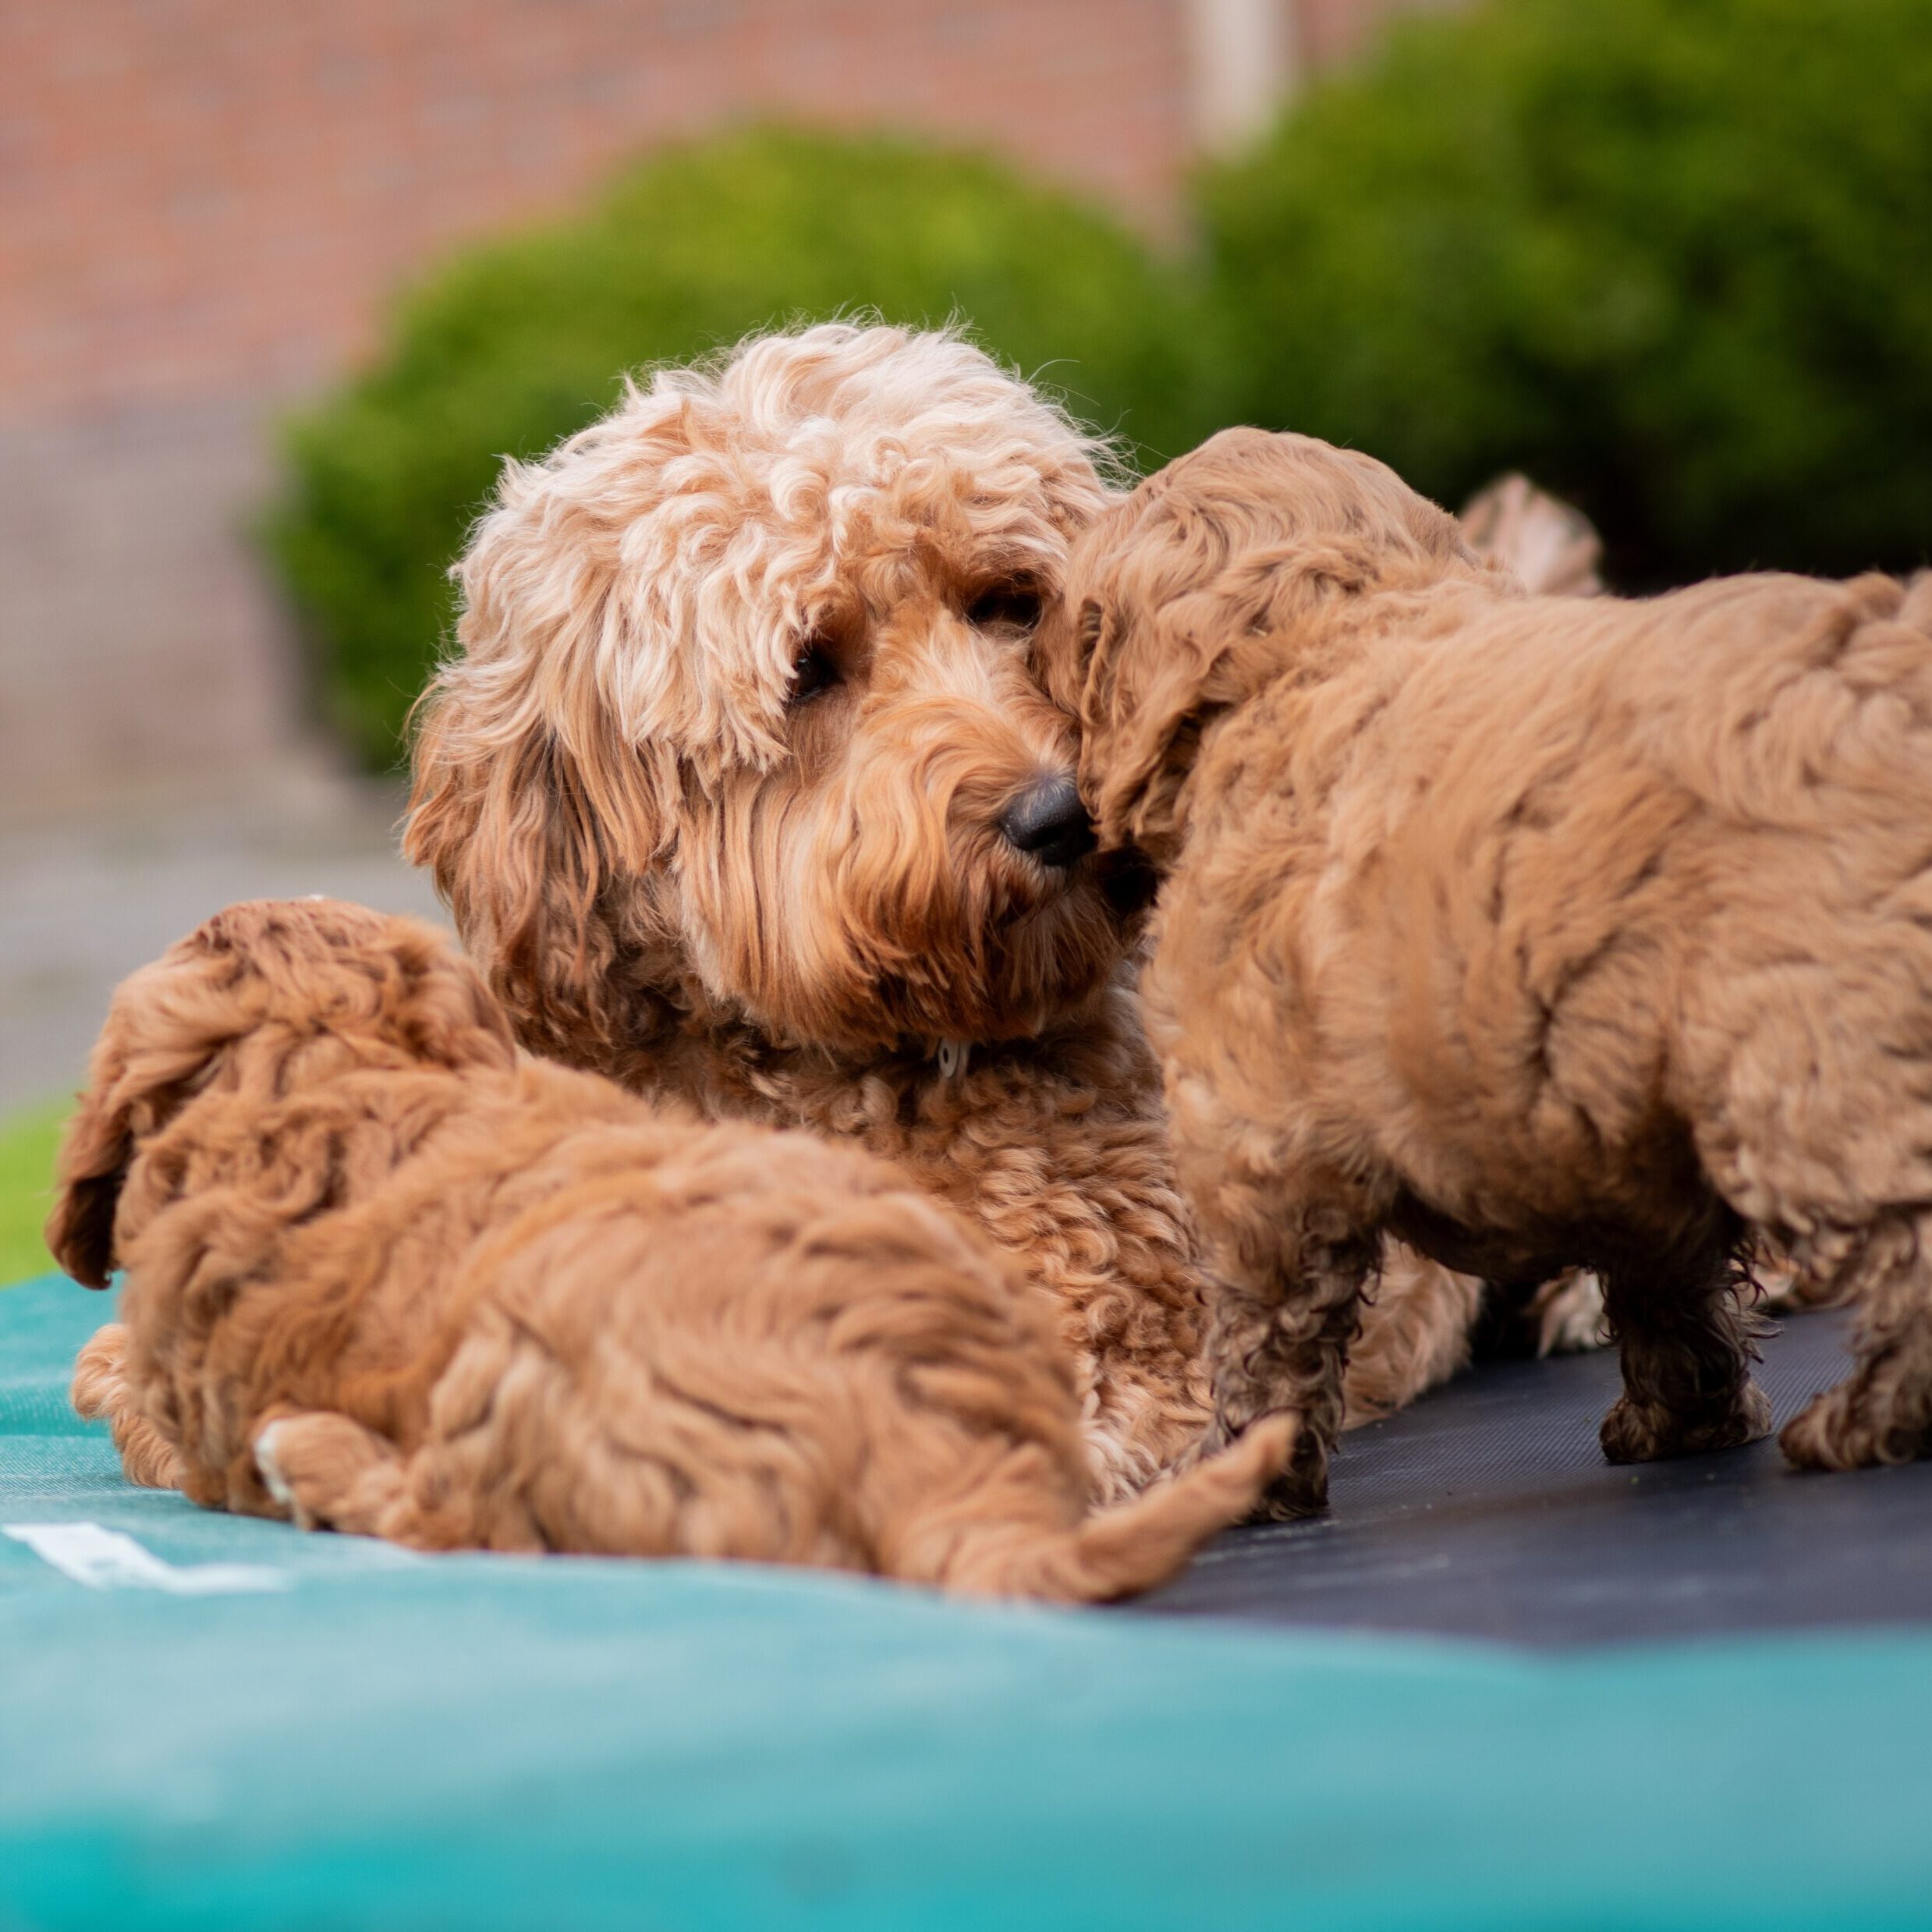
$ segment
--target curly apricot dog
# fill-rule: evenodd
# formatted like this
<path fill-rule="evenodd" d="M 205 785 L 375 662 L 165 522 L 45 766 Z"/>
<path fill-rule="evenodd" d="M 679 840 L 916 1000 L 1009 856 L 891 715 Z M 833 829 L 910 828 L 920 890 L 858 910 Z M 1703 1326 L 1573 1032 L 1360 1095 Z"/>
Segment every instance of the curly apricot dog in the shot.
<path fill-rule="evenodd" d="M 123 1319 L 89 1345 L 76 1379 L 78 1398 L 115 1422 L 135 1474 L 177 1484 L 201 1504 L 384 1536 L 416 1546 L 727 1557 L 867 1570 L 973 1593 L 1089 1601 L 1140 1589 L 1169 1576 L 1206 1537 L 1247 1511 L 1287 1444 L 1207 1462 L 1115 1510 L 1087 1517 L 1090 1476 L 1072 1378 L 1042 1303 L 982 1241 L 885 1164 L 806 1136 L 703 1123 L 645 1104 L 594 1076 L 516 1060 L 506 1022 L 473 973 L 431 928 L 326 901 L 232 907 L 122 986 L 92 1062 L 90 1088 L 64 1150 L 51 1241 L 69 1272 L 97 1286 L 117 1261 L 127 1270 Z"/>
<path fill-rule="evenodd" d="M 417 742 L 408 851 L 427 864 L 527 1047 L 701 1111 L 856 1139 L 964 1211 L 1051 1292 L 1080 1374 L 1103 1494 L 1124 1496 L 1194 1452 L 1211 1413 L 1201 1357 L 1203 1267 L 1197 1235 L 1175 1183 L 1154 1069 L 1123 973 L 1147 890 L 1138 867 L 1098 856 L 1073 783 L 1073 721 L 1042 693 L 1029 653 L 1041 603 L 1058 592 L 1072 540 L 1112 499 L 1096 444 L 1037 392 L 955 335 L 831 324 L 746 342 L 717 367 L 667 371 L 538 465 L 511 465 L 462 565 L 461 650 L 431 687 Z M 1403 1402 L 1466 1359 L 1480 1285 L 1397 1252 L 1352 1361 L 1349 1394 L 1358 1414 Z"/>
<path fill-rule="evenodd" d="M 1135 841 L 1164 877 L 1145 998 L 1165 1073 L 1179 1170 L 1209 1230 L 1226 1284 L 1211 1342 L 1219 1421 L 1229 1431 L 1284 1406 L 1311 1424 L 1276 1501 L 1320 1505 L 1357 1299 L 1390 1230 L 1455 1266 L 1518 1280 L 1583 1261 L 1602 1271 L 1625 1388 L 1602 1429 L 1612 1459 L 1649 1459 L 1747 1441 L 1768 1427 L 1740 1292 L 1742 1242 L 1755 1229 L 1788 1245 L 1807 1281 L 1860 1301 L 1854 1371 L 1785 1428 L 1785 1452 L 1800 1465 L 1839 1467 L 1915 1458 L 1932 1446 L 1932 580 L 1742 576 L 1643 601 L 1532 598 L 1474 561 L 1455 522 L 1373 460 L 1301 438 L 1229 431 L 1153 477 L 1083 539 L 1044 651 L 1052 682 L 1083 714 L 1083 783 L 1108 844 Z"/>

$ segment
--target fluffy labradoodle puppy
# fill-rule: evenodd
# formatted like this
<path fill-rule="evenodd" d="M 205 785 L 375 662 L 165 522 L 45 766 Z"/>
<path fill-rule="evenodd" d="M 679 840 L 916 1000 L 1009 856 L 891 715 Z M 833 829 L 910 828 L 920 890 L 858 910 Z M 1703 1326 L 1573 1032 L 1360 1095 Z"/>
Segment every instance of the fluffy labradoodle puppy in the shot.
<path fill-rule="evenodd" d="M 1163 1581 L 1207 1536 L 1246 1512 L 1288 1442 L 1207 1462 L 1115 1509 L 1088 1516 L 1090 1475 L 1075 1385 L 1042 1298 L 962 1223 L 883 1163 L 806 1135 L 700 1123 L 584 1073 L 517 1060 L 506 1021 L 474 973 L 432 929 L 331 902 L 244 904 L 217 916 L 117 993 L 62 1158 L 50 1243 L 68 1271 L 94 1286 L 125 1267 L 124 1317 L 88 1345 L 75 1377 L 77 1406 L 112 1420 L 137 1479 L 176 1484 L 200 1504 L 387 1537 L 414 1546 L 729 1557 L 870 1571 L 966 1592 L 1090 1601 Z"/>
<path fill-rule="evenodd" d="M 1099 855 L 1075 786 L 1073 722 L 1042 693 L 1030 654 L 1040 610 L 1058 590 L 1071 541 L 1110 501 L 1094 442 L 1039 395 L 954 335 L 835 324 L 749 342 L 716 367 L 665 372 L 540 464 L 511 465 L 462 565 L 461 653 L 439 673 L 420 717 L 407 849 L 434 870 L 465 938 L 530 1049 L 723 1118 L 803 1127 L 860 1142 L 964 1211 L 1051 1291 L 1080 1376 L 1102 1495 L 1127 1495 L 1196 1448 L 1211 1411 L 1201 1356 L 1203 1272 L 1197 1235 L 1175 1182 L 1154 1069 L 1122 970 L 1147 894 L 1138 866 Z M 1404 1402 L 1464 1360 L 1480 1285 L 1399 1253 L 1391 1258 L 1354 1359 L 1349 1393 L 1359 1410 Z"/>
<path fill-rule="evenodd" d="M 1785 1243 L 1809 1282 L 1859 1301 L 1854 1371 L 1789 1424 L 1781 1440 L 1795 1462 L 1834 1467 L 1908 1459 L 1932 1447 L 1932 580 L 1744 576 L 1644 601 L 1533 598 L 1476 563 L 1455 523 L 1374 461 L 1303 438 L 1239 430 L 1168 467 L 1087 533 L 1044 648 L 1054 684 L 1083 712 L 1083 782 L 1109 845 L 1132 840 L 1164 876 L 1146 1004 L 1164 1064 L 1180 1172 L 1211 1232 L 1225 1285 L 1211 1343 L 1219 1419 L 1228 1430 L 1286 1406 L 1311 1424 L 1278 1500 L 1319 1504 L 1357 1299 L 1391 1230 L 1454 1265 L 1510 1280 L 1584 1261 L 1602 1271 L 1625 1386 L 1601 1432 L 1611 1459 L 1646 1459 L 1744 1442 L 1766 1430 L 1739 1259 L 1750 1229 Z"/>

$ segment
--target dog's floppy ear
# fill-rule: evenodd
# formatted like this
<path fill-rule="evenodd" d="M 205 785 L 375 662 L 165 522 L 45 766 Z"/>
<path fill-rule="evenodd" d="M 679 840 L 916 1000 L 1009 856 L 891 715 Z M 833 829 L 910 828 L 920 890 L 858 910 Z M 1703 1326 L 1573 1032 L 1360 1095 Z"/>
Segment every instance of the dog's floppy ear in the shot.
<path fill-rule="evenodd" d="M 1075 659 L 1086 661 L 1079 708 L 1083 731 L 1083 789 L 1108 842 L 1129 837 L 1150 849 L 1174 830 L 1179 796 L 1203 732 L 1218 713 L 1250 695 L 1294 652 L 1315 614 L 1342 598 L 1398 580 L 1420 585 L 1475 562 L 1453 520 L 1374 460 L 1302 438 L 1239 428 L 1225 431 L 1145 481 L 1083 539 L 1073 562 Z"/>
<path fill-rule="evenodd" d="M 1459 519 L 1464 540 L 1480 559 L 1512 575 L 1533 595 L 1595 596 L 1603 593 L 1601 539 L 1593 526 L 1579 510 L 1537 487 L 1519 473 L 1509 473 L 1466 503 Z"/>
<path fill-rule="evenodd" d="M 87 1286 L 103 1287 L 116 1262 L 114 1233 L 122 1186 L 140 1142 L 162 1129 L 229 1044 L 250 1029 L 259 1009 L 260 980 L 246 968 L 247 940 L 265 911 L 261 906 L 241 905 L 217 915 L 152 963 L 133 973 L 117 988 L 90 1062 L 87 1086 L 66 1129 L 55 1169 L 56 1196 L 44 1232 L 48 1248 L 67 1274 Z"/>
<path fill-rule="evenodd" d="M 456 1070 L 480 1066 L 506 1071 L 515 1065 L 515 1041 L 508 1016 L 475 970 L 434 927 L 400 920 L 390 923 L 389 940 L 402 973 L 400 995 L 388 1018 L 415 1058 Z"/>
<path fill-rule="evenodd" d="M 477 732 L 467 692 L 447 674 L 426 699 L 413 750 L 413 784 L 403 849 L 413 862 L 428 866 L 466 944 L 531 1047 L 555 1051 L 572 1039 L 604 1031 L 598 992 L 615 951 L 601 909 L 608 867 L 569 757 L 541 721 L 502 745 Z"/>
<path fill-rule="evenodd" d="M 1193 764 L 1202 728 L 1234 695 L 1218 691 L 1221 648 L 1215 636 L 1177 621 L 1172 606 L 1152 612 L 1102 595 L 1083 600 L 1075 620 L 1088 661 L 1082 703 L 1082 786 L 1105 843 L 1157 843 L 1173 828 L 1179 792 Z"/>
<path fill-rule="evenodd" d="M 161 1125 L 183 1087 L 207 1062 L 210 1045 L 186 1016 L 168 1016 L 168 1037 L 151 1040 L 139 1035 L 143 1011 L 153 1012 L 162 978 L 197 970 L 178 946 L 161 961 L 133 976 L 119 988 L 90 1062 L 88 1084 L 66 1129 L 55 1166 L 56 1196 L 43 1233 L 48 1250 L 64 1271 L 83 1286 L 104 1289 L 116 1263 L 113 1231 L 123 1187 L 139 1136 Z"/>
<path fill-rule="evenodd" d="M 661 748 L 627 744 L 608 716 L 596 674 L 603 626 L 615 621 L 606 586 L 576 582 L 563 596 L 541 577 L 543 545 L 512 503 L 486 520 L 462 567 L 466 606 L 461 628 L 465 654 L 445 664 L 419 704 L 413 751 L 413 783 L 403 848 L 412 861 L 430 867 L 464 941 L 528 1047 L 570 1062 L 601 1062 L 637 1029 L 639 992 L 616 984 L 619 962 L 637 955 L 645 937 L 629 927 L 648 912 L 650 881 L 662 874 L 675 816 L 677 771 Z"/>
<path fill-rule="evenodd" d="M 1179 791 L 1193 766 L 1202 733 L 1218 714 L 1248 696 L 1279 665 L 1301 625 L 1324 604 L 1373 584 L 1381 569 L 1375 545 L 1363 538 L 1323 537 L 1235 547 L 1239 530 L 1216 532 L 1219 555 L 1202 576 L 1193 575 L 1175 544 L 1135 559 L 1082 604 L 1076 622 L 1087 665 L 1079 714 L 1083 725 L 1083 786 L 1107 842 L 1128 837 L 1146 845 L 1173 831 Z"/>
<path fill-rule="evenodd" d="M 47 1247 L 62 1271 L 84 1287 L 105 1288 L 115 1264 L 113 1229 L 120 1196 L 133 1148 L 129 1108 L 119 1094 L 126 1082 L 110 1080 L 91 1087 L 66 1128 L 55 1168 L 56 1196 L 44 1230 Z"/>

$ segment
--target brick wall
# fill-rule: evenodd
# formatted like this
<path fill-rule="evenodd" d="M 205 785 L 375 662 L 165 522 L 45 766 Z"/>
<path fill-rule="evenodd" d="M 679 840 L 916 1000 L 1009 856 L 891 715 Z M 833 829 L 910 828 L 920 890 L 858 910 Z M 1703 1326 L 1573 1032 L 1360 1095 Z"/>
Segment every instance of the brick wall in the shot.
<path fill-rule="evenodd" d="M 54 414 L 123 399 L 289 388 L 332 370 L 364 345 L 383 297 L 431 252 L 466 234 L 569 201 L 633 151 L 747 114 L 778 112 L 831 124 L 892 124 L 994 146 L 1054 175 L 1155 218 L 1169 204 L 1189 139 L 1175 0 L 78 0 L 0 9 L 0 163 L 8 177 L 0 222 L 0 417 Z"/>
<path fill-rule="evenodd" d="M 737 119 L 770 114 L 835 126 L 884 125 L 992 147 L 1159 229 L 1175 222 L 1184 172 L 1226 101 L 1246 119 L 1267 103 L 1250 71 L 1258 49 L 1275 48 L 1282 75 L 1347 54 L 1382 14 L 1432 0 L 65 0 L 0 5 L 0 825 L 190 789 L 239 796 L 300 760 L 299 684 L 285 626 L 244 534 L 271 477 L 268 427 L 288 399 L 339 371 L 371 343 L 386 302 L 427 259 L 467 235 L 569 204 L 628 154 Z"/>

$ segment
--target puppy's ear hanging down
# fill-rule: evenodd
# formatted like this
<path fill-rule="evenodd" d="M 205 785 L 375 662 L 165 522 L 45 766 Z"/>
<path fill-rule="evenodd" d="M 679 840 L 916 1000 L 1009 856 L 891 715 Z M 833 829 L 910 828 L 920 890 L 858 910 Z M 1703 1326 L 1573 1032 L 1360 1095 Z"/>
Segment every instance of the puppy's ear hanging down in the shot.
<path fill-rule="evenodd" d="M 127 1082 L 110 1079 L 92 1086 L 67 1128 L 56 1166 L 57 1190 L 55 1204 L 44 1226 L 44 1241 L 56 1264 L 73 1279 L 87 1288 L 105 1288 L 115 1262 L 112 1233 L 120 1196 L 133 1153 L 130 1111 L 124 1096 Z"/>
<path fill-rule="evenodd" d="M 568 1062 L 608 1065 L 609 1051 L 634 1037 L 649 996 L 622 982 L 619 966 L 647 949 L 650 877 L 662 869 L 676 780 L 668 760 L 626 743 L 608 717 L 597 685 L 596 658 L 608 601 L 580 583 L 559 603 L 550 584 L 532 585 L 544 568 L 542 534 L 526 529 L 520 505 L 509 505 L 486 521 L 461 569 L 467 604 L 461 629 L 466 654 L 445 664 L 418 706 L 405 853 L 431 869 L 468 948 L 530 1048 Z"/>
<path fill-rule="evenodd" d="M 514 1067 L 516 1049 L 509 1019 L 471 964 L 456 952 L 441 932 L 403 921 L 393 943 L 402 973 L 402 995 L 388 1018 L 415 1058 L 424 1063 L 459 1070 L 480 1067 L 507 1072 Z"/>
<path fill-rule="evenodd" d="M 48 1250 L 69 1276 L 87 1287 L 104 1288 L 117 1260 L 113 1237 L 120 1196 L 139 1141 L 163 1127 L 225 1045 L 246 1026 L 238 1017 L 237 977 L 222 933 L 227 915 L 221 915 L 121 984 L 90 1058 L 87 1086 L 66 1128 L 55 1167 L 56 1194 L 44 1232 Z"/>
<path fill-rule="evenodd" d="M 532 1048 L 573 1059 L 587 1037 L 603 1037 L 610 1026 L 601 997 L 617 948 L 603 908 L 609 867 L 572 760 L 540 720 L 502 746 L 477 728 L 459 665 L 448 668 L 426 697 L 413 748 L 413 784 L 403 849 L 413 862 L 429 866 L 470 951 Z"/>
<path fill-rule="evenodd" d="M 1108 845 L 1132 842 L 1154 850 L 1178 828 L 1178 799 L 1207 723 L 1240 696 L 1237 680 L 1229 675 L 1228 641 L 1211 612 L 1194 611 L 1204 623 L 1189 622 L 1189 600 L 1151 611 L 1098 596 L 1083 601 L 1075 620 L 1087 671 L 1079 708 L 1083 728 L 1080 785 Z"/>

